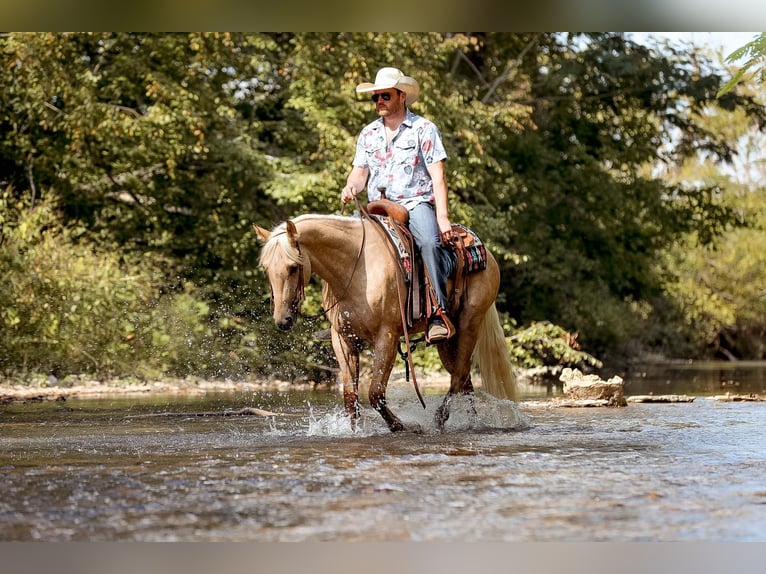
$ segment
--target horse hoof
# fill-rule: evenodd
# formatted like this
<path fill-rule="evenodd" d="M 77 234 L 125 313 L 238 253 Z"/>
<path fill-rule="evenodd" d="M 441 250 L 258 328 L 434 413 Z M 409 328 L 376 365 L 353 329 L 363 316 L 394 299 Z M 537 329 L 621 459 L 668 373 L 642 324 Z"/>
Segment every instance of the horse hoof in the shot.
<path fill-rule="evenodd" d="M 388 425 L 391 432 L 402 432 L 408 430 L 405 426 L 401 421 L 397 420 L 389 423 Z"/>
<path fill-rule="evenodd" d="M 437 428 L 440 432 L 444 432 L 445 423 L 449 417 L 449 411 L 444 409 L 441 407 L 437 409 L 434 421 Z"/>

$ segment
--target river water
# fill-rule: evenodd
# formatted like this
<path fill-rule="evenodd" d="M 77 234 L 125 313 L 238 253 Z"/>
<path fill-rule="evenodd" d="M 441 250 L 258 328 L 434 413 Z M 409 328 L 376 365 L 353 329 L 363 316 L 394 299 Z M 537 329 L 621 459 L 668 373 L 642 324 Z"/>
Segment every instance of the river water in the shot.
<path fill-rule="evenodd" d="M 442 393 L 426 391 L 427 410 L 423 410 L 410 387 L 393 385 L 390 394 L 391 406 L 405 422 L 421 424 L 423 433 L 390 434 L 378 415 L 365 407 L 360 427 L 353 433 L 342 414 L 340 397 L 334 392 L 274 392 L 209 394 L 202 397 L 123 397 L 0 405 L 0 541 L 612 541 L 765 541 L 766 533 L 766 402 L 722 402 L 711 397 L 725 393 L 765 393 L 766 366 L 756 365 L 681 365 L 645 368 L 626 375 L 626 394 L 687 393 L 697 398 L 691 403 L 633 404 L 623 408 L 552 408 L 546 399 L 559 389 L 527 386 L 517 404 L 477 394 L 474 416 L 467 400 L 456 400 L 445 433 L 436 432 L 431 422 Z M 277 413 L 273 416 L 198 416 L 204 412 L 222 413 L 251 406 Z"/>

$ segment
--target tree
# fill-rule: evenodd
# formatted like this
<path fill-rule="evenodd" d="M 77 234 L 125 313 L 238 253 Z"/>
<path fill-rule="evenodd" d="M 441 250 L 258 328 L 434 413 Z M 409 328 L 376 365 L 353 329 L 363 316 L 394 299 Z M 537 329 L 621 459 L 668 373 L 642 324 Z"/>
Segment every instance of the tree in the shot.
<path fill-rule="evenodd" d="M 719 76 L 702 58 L 672 49 L 666 56 L 629 41 L 619 34 L 592 35 L 545 35 L 522 62 L 521 77 L 530 88 L 527 102 L 533 107 L 532 129 L 508 131 L 499 141 L 492 155 L 505 158 L 515 173 L 505 199 L 498 198 L 499 211 L 523 208 L 507 223 L 510 230 L 508 250 L 523 254 L 524 261 L 506 265 L 504 288 L 510 313 L 524 323 L 547 318 L 581 334 L 585 348 L 603 355 L 640 334 L 645 318 L 651 314 L 651 300 L 660 294 L 664 273 L 655 266 L 659 253 L 679 236 L 694 229 L 701 242 L 708 243 L 729 224 L 737 222 L 737 212 L 721 203 L 718 187 L 692 184 L 668 184 L 662 177 L 645 169 L 646 165 L 673 164 L 701 152 L 718 161 L 728 161 L 734 153 L 733 143 L 694 121 L 694 117 L 714 102 Z M 742 107 L 762 127 L 765 112 L 748 98 L 732 93 L 718 103 L 727 107 Z"/>
<path fill-rule="evenodd" d="M 680 317 L 667 317 L 666 324 L 676 325 L 676 329 L 667 335 L 684 338 L 675 348 L 685 346 L 688 355 L 706 355 L 727 359 L 763 359 L 766 355 L 766 310 L 762 287 L 766 282 L 763 271 L 766 267 L 766 221 L 763 216 L 764 190 L 766 136 L 754 128 L 744 109 L 727 110 L 711 107 L 697 119 L 738 146 L 738 156 L 735 162 L 724 169 L 711 163 L 703 156 L 692 157 L 666 173 L 672 181 L 695 180 L 717 185 L 722 189 L 722 201 L 742 214 L 748 226 L 725 231 L 711 246 L 699 247 L 693 234 L 680 238 L 663 256 L 672 272 L 664 286 Z M 736 88 L 762 99 L 761 91 L 754 80 L 743 79 Z"/>
<path fill-rule="evenodd" d="M 730 64 L 734 64 L 742 59 L 747 58 L 742 67 L 737 70 L 732 78 L 724 84 L 718 91 L 717 96 L 722 97 L 731 91 L 745 76 L 751 70 L 756 72 L 757 81 L 761 83 L 766 83 L 766 34 L 762 33 L 750 42 L 739 48 L 727 56 L 725 61 Z"/>
<path fill-rule="evenodd" d="M 175 267 L 167 274 L 197 279 L 222 293 L 235 270 L 254 266 L 255 243 L 248 235 L 251 212 L 279 214 L 262 190 L 270 180 L 268 111 L 279 99 L 278 45 L 272 38 L 260 35 L 212 34 L 44 34 L 12 34 L 2 40 L 4 69 L 10 73 L 2 75 L 0 164 L 6 181 L 17 191 L 32 189 L 31 206 L 36 194 L 49 193 L 59 197 L 66 218 L 82 223 L 91 234 L 114 240 L 122 249 L 157 252 L 171 256 Z"/>

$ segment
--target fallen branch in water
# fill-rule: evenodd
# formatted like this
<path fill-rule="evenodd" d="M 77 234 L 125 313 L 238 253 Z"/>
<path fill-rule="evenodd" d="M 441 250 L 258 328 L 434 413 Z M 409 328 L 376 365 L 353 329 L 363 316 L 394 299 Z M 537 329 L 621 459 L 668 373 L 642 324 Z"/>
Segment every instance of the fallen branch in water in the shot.
<path fill-rule="evenodd" d="M 194 412 L 169 412 L 153 413 L 137 415 L 130 415 L 125 418 L 173 417 L 210 417 L 219 416 L 223 417 L 230 416 L 262 416 L 264 417 L 277 416 L 283 417 L 288 416 L 299 417 L 304 415 L 296 414 L 279 413 L 252 407 L 246 407 L 238 410 L 210 411 Z"/>
<path fill-rule="evenodd" d="M 627 403 L 668 403 L 693 402 L 696 397 L 684 395 L 633 395 L 626 398 Z"/>

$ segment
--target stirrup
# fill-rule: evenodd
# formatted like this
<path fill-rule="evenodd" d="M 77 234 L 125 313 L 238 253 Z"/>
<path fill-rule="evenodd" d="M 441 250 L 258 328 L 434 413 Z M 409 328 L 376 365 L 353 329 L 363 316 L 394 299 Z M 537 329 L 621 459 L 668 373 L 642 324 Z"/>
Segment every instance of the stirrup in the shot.
<path fill-rule="evenodd" d="M 426 338 L 429 343 L 433 343 L 448 339 L 449 331 L 447 327 L 441 319 L 438 318 L 433 320 L 428 327 Z"/>
<path fill-rule="evenodd" d="M 446 314 L 440 307 L 432 315 L 426 330 L 426 342 L 429 344 L 434 344 L 450 338 L 455 335 L 456 329 Z"/>

